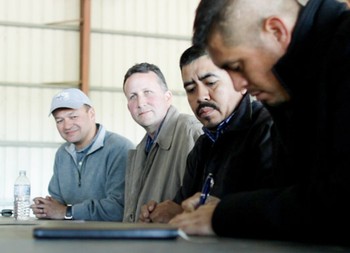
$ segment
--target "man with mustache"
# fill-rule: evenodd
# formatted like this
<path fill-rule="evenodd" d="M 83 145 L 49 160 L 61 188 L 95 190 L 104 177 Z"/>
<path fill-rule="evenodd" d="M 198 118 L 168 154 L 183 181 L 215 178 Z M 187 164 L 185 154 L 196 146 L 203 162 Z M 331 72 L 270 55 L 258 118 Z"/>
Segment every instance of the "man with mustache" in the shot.
<path fill-rule="evenodd" d="M 201 190 L 205 180 L 210 172 L 213 176 L 213 185 L 209 195 L 221 198 L 230 193 L 252 190 L 270 185 L 270 175 L 272 168 L 272 144 L 270 138 L 270 131 L 273 125 L 270 115 L 260 102 L 255 101 L 243 91 L 239 92 L 235 91 L 231 79 L 226 71 L 216 67 L 203 48 L 190 47 L 181 55 L 180 66 L 184 86 L 190 106 L 198 119 L 204 126 L 204 133 L 197 141 L 187 160 L 187 166 L 182 186 L 173 200 L 168 200 L 158 204 L 156 201 L 151 201 L 142 207 L 140 220 L 144 222 L 167 222 L 176 215 L 184 211 L 180 205 L 183 201 Z"/>
<path fill-rule="evenodd" d="M 133 66 L 125 73 L 123 89 L 127 100 L 127 105 L 133 119 L 147 131 L 144 137 L 135 149 L 130 150 L 127 166 L 126 177 L 124 222 L 133 222 L 137 221 L 140 211 L 141 206 L 146 203 L 151 199 L 158 201 L 163 201 L 174 196 L 181 185 L 184 172 L 186 165 L 186 159 L 196 140 L 202 133 L 202 125 L 194 116 L 181 113 L 172 105 L 172 94 L 167 85 L 166 81 L 162 72 L 156 65 L 148 63 L 140 63 Z"/>

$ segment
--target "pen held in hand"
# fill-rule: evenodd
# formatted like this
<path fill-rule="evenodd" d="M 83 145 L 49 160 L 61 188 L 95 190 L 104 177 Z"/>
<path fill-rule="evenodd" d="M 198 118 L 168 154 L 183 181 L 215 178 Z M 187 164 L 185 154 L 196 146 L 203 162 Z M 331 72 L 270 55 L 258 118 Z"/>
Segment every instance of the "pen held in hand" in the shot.
<path fill-rule="evenodd" d="M 212 173 L 209 173 L 206 179 L 202 188 L 200 199 L 199 201 L 199 205 L 204 205 L 210 192 L 214 184 L 213 175 Z"/>

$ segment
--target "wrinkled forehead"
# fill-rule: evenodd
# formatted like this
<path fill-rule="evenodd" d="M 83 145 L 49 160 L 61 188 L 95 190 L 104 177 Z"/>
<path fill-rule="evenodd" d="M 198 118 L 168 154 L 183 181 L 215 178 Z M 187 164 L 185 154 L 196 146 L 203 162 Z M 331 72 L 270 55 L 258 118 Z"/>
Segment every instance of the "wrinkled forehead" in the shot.
<path fill-rule="evenodd" d="M 208 77 L 215 76 L 219 77 L 220 76 L 219 71 L 224 71 L 217 66 L 216 66 L 212 60 L 209 56 L 210 55 L 205 55 L 198 58 L 191 63 L 188 68 L 184 68 L 184 73 L 183 73 L 186 77 L 186 73 L 188 75 L 197 77 L 199 79 L 203 79 Z"/>

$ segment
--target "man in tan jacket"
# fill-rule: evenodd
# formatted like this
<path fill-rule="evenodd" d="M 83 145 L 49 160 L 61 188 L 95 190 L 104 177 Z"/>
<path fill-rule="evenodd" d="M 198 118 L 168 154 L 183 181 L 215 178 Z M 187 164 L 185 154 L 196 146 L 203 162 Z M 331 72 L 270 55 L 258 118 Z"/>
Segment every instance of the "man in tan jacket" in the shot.
<path fill-rule="evenodd" d="M 141 206 L 151 200 L 161 202 L 167 199 L 172 199 L 182 184 L 182 180 L 186 166 L 187 155 L 192 149 L 196 140 L 202 133 L 202 125 L 194 116 L 180 113 L 172 104 L 172 94 L 168 89 L 165 79 L 161 71 L 157 66 L 147 63 L 141 63 L 135 65 L 129 69 L 125 75 L 123 87 L 127 102 L 128 108 L 134 120 L 146 130 L 146 134 L 136 148 L 129 151 L 126 174 L 126 179 L 124 217 L 123 221 L 128 222 L 134 222 L 138 220 Z"/>

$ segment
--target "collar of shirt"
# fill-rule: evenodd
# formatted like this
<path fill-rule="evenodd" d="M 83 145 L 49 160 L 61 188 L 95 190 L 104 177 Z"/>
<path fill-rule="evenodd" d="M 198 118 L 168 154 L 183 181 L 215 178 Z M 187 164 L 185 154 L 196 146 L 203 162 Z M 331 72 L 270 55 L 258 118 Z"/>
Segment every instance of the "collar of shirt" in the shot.
<path fill-rule="evenodd" d="M 89 150 L 97 138 L 98 134 L 100 130 L 100 128 L 98 124 L 97 127 L 97 133 L 89 144 L 85 147 L 79 150 L 75 149 L 76 157 L 77 161 L 79 162 L 83 160 L 87 154 Z"/>
<path fill-rule="evenodd" d="M 153 140 L 148 133 L 147 136 L 147 137 L 145 149 L 146 155 L 148 154 L 151 148 L 159 133 L 161 128 L 164 121 L 164 118 L 160 125 L 155 135 L 154 136 Z"/>
<path fill-rule="evenodd" d="M 204 133 L 206 134 L 213 143 L 215 143 L 218 139 L 225 131 L 225 130 L 234 114 L 236 113 L 234 112 L 223 121 L 218 125 L 215 131 L 212 131 L 204 127 L 203 128 Z"/>

